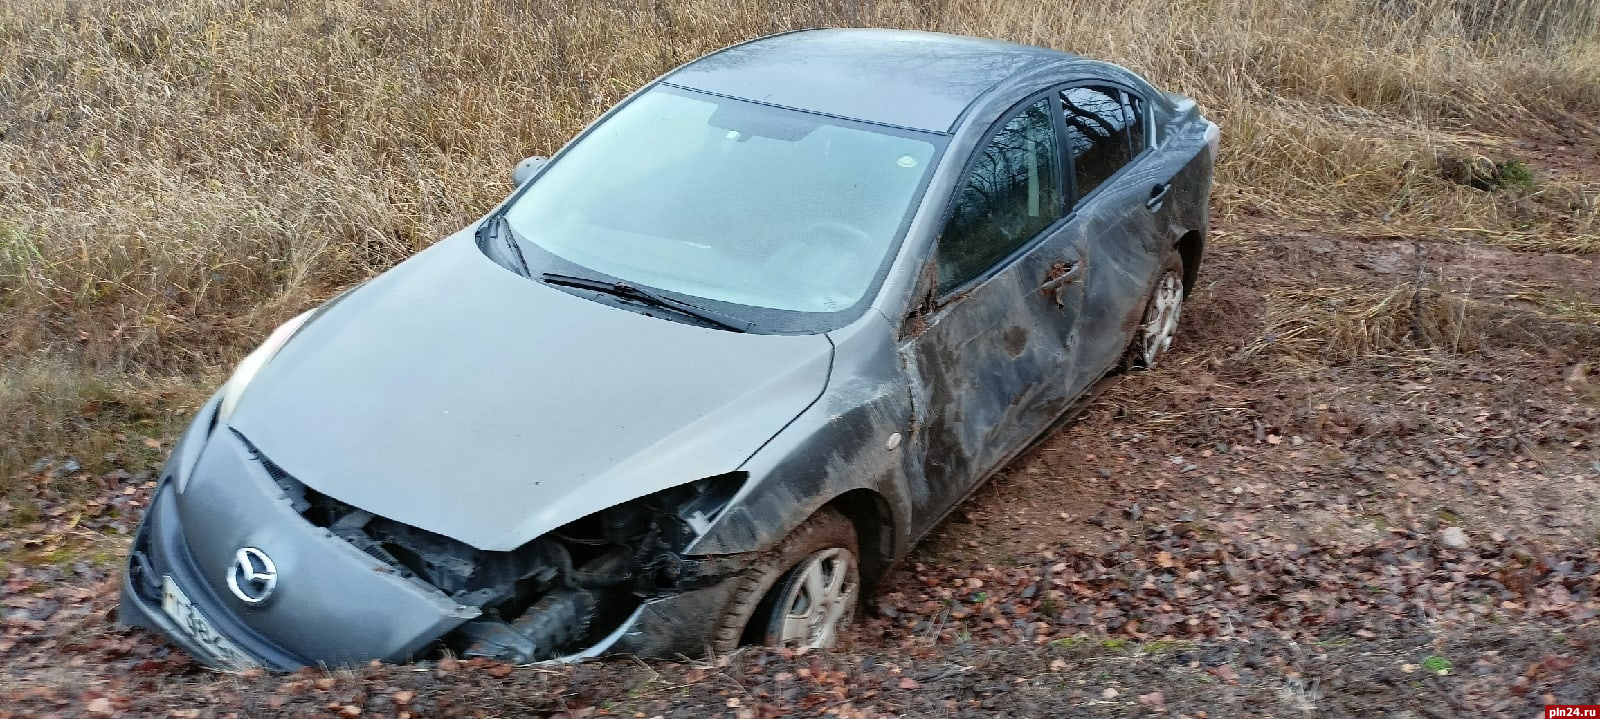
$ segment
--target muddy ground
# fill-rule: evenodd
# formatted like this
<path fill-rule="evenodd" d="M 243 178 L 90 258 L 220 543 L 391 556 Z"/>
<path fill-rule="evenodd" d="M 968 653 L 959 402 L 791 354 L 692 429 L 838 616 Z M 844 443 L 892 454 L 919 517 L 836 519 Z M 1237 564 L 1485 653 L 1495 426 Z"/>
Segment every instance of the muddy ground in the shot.
<path fill-rule="evenodd" d="M 8 561 L 0 590 L 0 718 L 31 716 L 845 716 L 1534 717 L 1546 703 L 1600 702 L 1600 257 L 1510 251 L 1460 232 L 1420 238 L 1346 237 L 1321 230 L 1256 224 L 1219 227 L 1174 353 L 1163 368 L 1122 378 L 1080 417 L 1004 470 L 877 588 L 854 634 L 835 653 L 750 652 L 708 661 L 646 662 L 629 658 L 561 667 L 515 667 L 479 661 L 272 676 L 210 674 L 150 634 L 114 627 L 115 562 L 153 466 L 88 478 L 104 490 L 89 503 L 39 497 L 33 524 L 0 534 Z"/>

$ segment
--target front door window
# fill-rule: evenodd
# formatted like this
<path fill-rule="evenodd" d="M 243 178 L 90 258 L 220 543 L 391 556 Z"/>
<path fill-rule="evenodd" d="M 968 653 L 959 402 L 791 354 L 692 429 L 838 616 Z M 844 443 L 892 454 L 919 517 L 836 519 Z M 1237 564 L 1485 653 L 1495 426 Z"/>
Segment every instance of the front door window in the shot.
<path fill-rule="evenodd" d="M 963 187 L 953 198 L 953 207 L 938 244 L 939 294 L 946 294 L 985 274 L 1061 216 L 1060 160 L 1049 100 L 1044 98 L 1015 116 L 1001 128 L 975 158 Z"/>

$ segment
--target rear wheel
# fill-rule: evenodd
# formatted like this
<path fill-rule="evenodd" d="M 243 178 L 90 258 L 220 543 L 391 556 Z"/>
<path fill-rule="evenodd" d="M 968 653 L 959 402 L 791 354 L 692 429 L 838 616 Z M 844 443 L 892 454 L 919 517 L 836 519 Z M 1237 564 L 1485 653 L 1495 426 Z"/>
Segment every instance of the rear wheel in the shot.
<path fill-rule="evenodd" d="M 1125 369 L 1147 369 L 1156 366 L 1170 348 L 1178 327 L 1184 296 L 1182 259 L 1175 251 L 1167 259 L 1148 298 L 1140 324 L 1125 355 L 1123 364 Z"/>

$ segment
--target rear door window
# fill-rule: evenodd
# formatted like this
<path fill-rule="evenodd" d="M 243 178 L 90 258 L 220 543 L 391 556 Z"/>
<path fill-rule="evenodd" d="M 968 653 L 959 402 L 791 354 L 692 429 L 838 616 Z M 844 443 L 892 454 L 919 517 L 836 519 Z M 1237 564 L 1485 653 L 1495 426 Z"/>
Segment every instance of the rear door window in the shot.
<path fill-rule="evenodd" d="M 1091 193 L 1124 166 L 1145 147 L 1147 136 L 1141 99 L 1114 87 L 1084 86 L 1062 90 L 1059 95 L 1066 132 L 1067 149 L 1071 157 L 1077 197 L 1081 198 Z"/>

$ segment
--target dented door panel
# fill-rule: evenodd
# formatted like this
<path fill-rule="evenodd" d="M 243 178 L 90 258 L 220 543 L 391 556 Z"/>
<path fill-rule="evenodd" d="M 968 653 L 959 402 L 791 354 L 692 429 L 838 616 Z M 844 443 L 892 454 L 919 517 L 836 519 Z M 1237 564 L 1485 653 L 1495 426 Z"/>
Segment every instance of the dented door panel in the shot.
<path fill-rule="evenodd" d="M 1186 233 L 1199 232 L 1203 247 L 1211 162 L 1204 141 L 1205 122 L 1190 108 L 1175 115 L 1163 105 L 1149 113 L 1159 125 L 1154 147 L 1136 158 L 1006 269 L 931 314 L 913 314 L 900 351 L 912 389 L 920 467 L 909 471 L 909 491 L 913 500 L 913 536 L 921 536 L 989 475 L 1039 437 L 1097 381 L 1116 368 L 1137 327 L 1158 269 Z M 1070 279 L 1052 283 L 1053 278 L 1070 274 Z"/>
<path fill-rule="evenodd" d="M 1100 262 L 1091 267 L 1083 331 L 1100 340 L 1086 346 L 1083 363 L 1107 371 L 1116 367 L 1125 347 L 1132 340 L 1159 269 L 1188 232 L 1199 232 L 1202 244 L 1208 221 L 1208 192 L 1211 164 L 1204 142 L 1204 123 L 1188 122 L 1170 126 L 1162 144 L 1136 160 L 1104 190 L 1078 210 L 1089 229 L 1089 243 Z M 1165 197 L 1154 209 L 1146 203 L 1157 187 L 1165 188 Z M 1186 269 L 1186 283 L 1191 283 L 1199 265 Z"/>
<path fill-rule="evenodd" d="M 1083 315 L 1080 363 L 1091 381 L 1116 366 L 1141 316 L 1154 276 L 1171 248 L 1158 215 L 1145 206 L 1145 199 L 1159 177 L 1170 178 L 1171 172 L 1155 163 L 1151 167 L 1137 161 L 1077 210 L 1075 219 L 1083 229 L 1085 239 L 1098 261 L 1090 266 Z"/>
<path fill-rule="evenodd" d="M 911 441 L 922 464 L 910 483 L 915 526 L 913 534 L 920 536 L 975 487 L 991 467 L 1026 446 L 1064 410 L 1079 379 L 1075 375 L 1075 328 L 1084 293 L 1082 280 L 1095 260 L 1082 251 L 1081 235 L 1060 222 L 1016 260 L 989 279 L 947 301 L 941 309 L 921 319 L 927 327 L 902 343 L 901 350 L 917 411 L 917 427 Z"/>

